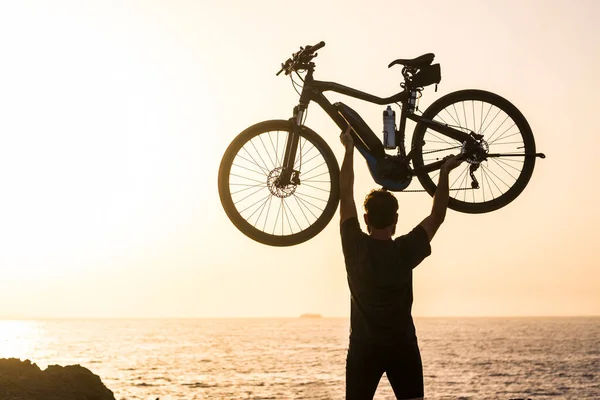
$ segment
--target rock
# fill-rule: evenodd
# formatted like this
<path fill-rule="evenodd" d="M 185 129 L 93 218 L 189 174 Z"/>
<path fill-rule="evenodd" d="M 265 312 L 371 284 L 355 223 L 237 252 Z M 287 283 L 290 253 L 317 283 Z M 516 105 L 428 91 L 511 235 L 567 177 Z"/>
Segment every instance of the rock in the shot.
<path fill-rule="evenodd" d="M 63 367 L 58 365 L 52 365 L 43 371 L 34 363 L 29 360 L 22 361 L 15 358 L 0 359 L 0 399 L 5 400 L 115 400 L 113 393 L 104 385 L 99 377 L 80 365 L 72 365 Z"/>

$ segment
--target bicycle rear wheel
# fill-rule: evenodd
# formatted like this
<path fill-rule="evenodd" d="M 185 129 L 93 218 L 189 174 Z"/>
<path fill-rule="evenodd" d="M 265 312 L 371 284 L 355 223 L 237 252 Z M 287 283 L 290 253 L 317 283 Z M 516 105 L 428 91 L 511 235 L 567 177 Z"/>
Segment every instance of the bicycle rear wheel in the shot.
<path fill-rule="evenodd" d="M 466 213 L 483 213 L 496 210 L 510 203 L 524 190 L 532 175 L 535 163 L 535 142 L 530 126 L 520 111 L 507 100 L 495 94 L 479 90 L 464 90 L 451 93 L 438 99 L 423 113 L 423 117 L 443 123 L 465 132 L 473 132 L 484 136 L 479 145 L 479 157 L 470 158 L 452 172 L 449 181 L 450 191 L 449 208 Z M 463 148 L 463 144 L 421 124 L 416 125 L 411 145 L 416 153 L 413 162 L 416 169 L 441 159 L 447 155 L 460 153 Z M 431 195 L 435 193 L 439 170 L 417 176 L 425 190 Z M 479 189 L 472 188 L 471 168 L 476 168 L 473 174 L 479 184 Z"/>
<path fill-rule="evenodd" d="M 281 169 L 286 142 L 292 126 L 289 121 L 279 120 L 272 120 L 258 123 L 248 128 L 238 135 L 228 147 L 220 164 L 218 179 L 218 186 L 221 202 L 228 217 L 239 230 L 249 237 L 261 243 L 273 246 L 289 246 L 298 244 L 310 239 L 322 231 L 333 217 L 339 200 L 339 169 L 337 160 L 330 148 L 322 138 L 309 128 L 302 127 L 300 135 L 294 169 L 299 171 L 299 184 L 292 184 L 282 187 L 277 182 Z"/>

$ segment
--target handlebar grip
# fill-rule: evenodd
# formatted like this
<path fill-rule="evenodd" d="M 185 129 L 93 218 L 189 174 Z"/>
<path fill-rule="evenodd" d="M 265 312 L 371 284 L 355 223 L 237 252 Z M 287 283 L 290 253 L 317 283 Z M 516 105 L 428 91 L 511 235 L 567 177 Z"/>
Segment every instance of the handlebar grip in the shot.
<path fill-rule="evenodd" d="M 313 52 L 314 52 L 324 47 L 326 42 L 322 41 L 318 43 L 317 44 L 310 47 L 310 51 Z"/>

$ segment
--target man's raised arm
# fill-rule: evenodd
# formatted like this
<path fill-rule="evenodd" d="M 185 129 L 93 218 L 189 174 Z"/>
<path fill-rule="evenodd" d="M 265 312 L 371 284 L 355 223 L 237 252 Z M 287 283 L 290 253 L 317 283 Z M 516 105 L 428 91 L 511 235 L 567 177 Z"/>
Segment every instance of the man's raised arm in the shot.
<path fill-rule="evenodd" d="M 345 153 L 340 172 L 340 224 L 346 220 L 353 217 L 357 217 L 357 214 L 353 191 L 354 181 L 353 161 L 354 145 L 352 137 L 350 134 L 351 127 L 349 125 L 345 132 L 340 135 L 340 139 L 345 148 Z"/>
<path fill-rule="evenodd" d="M 446 157 L 446 160 L 440 169 L 439 179 L 433 200 L 433 204 L 431 214 L 422 221 L 420 225 L 424 228 L 427 233 L 429 240 L 431 241 L 438 229 L 444 221 L 449 199 L 449 184 L 448 179 L 450 171 L 455 168 L 464 161 L 460 159 L 461 155 L 460 155 Z"/>

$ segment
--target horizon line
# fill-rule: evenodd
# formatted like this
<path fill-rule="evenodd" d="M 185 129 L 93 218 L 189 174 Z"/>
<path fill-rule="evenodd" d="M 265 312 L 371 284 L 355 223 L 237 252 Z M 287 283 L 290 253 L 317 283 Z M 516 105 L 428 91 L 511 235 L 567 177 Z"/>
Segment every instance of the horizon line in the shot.
<path fill-rule="evenodd" d="M 0 321 L 13 320 L 110 320 L 182 320 L 205 319 L 349 319 L 351 316 L 344 316 L 324 315 L 316 313 L 318 317 L 301 317 L 302 314 L 294 316 L 197 316 L 147 316 L 143 317 L 137 316 L 125 316 L 121 317 L 103 316 L 40 316 L 36 317 L 30 316 L 0 316 Z M 451 315 L 429 316 L 413 316 L 414 319 L 453 318 L 595 318 L 600 317 L 600 314 L 566 314 L 564 315 Z"/>

